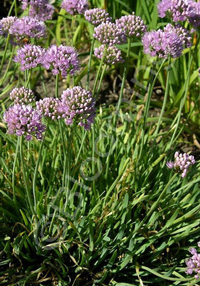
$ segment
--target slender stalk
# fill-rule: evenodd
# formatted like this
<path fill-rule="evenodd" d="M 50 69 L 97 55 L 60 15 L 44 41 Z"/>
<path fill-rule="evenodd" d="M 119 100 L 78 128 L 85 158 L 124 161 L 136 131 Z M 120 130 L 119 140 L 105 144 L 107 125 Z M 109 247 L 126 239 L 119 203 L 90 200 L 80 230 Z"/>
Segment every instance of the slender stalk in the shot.
<path fill-rule="evenodd" d="M 6 56 L 6 55 L 8 48 L 10 38 L 10 34 L 8 34 L 6 41 L 6 45 L 4 51 L 3 57 L 1 61 L 0 70 L 0 75 L 3 67 L 3 66 Z M 12 56 L 11 59 L 12 61 Z"/>
<path fill-rule="evenodd" d="M 16 204 L 16 200 L 15 185 L 15 171 L 17 160 L 18 154 L 20 143 L 20 138 L 18 135 L 16 149 L 15 154 L 13 166 L 12 177 L 12 182 L 13 198 L 14 204 Z"/>
<path fill-rule="evenodd" d="M 94 46 L 95 40 L 93 37 L 92 43 L 90 49 L 90 53 L 88 65 L 87 80 L 86 85 L 86 89 L 90 88 L 89 87 L 90 75 L 91 67 L 92 57 Z"/>
<path fill-rule="evenodd" d="M 7 74 L 9 70 L 11 64 L 13 60 L 13 56 L 15 48 L 13 46 L 12 48 L 12 52 L 9 59 L 6 70 L 3 77 L 0 82 L 0 85 L 3 84 L 7 76 Z M 0 70 L 1 72 L 1 67 Z"/>
<path fill-rule="evenodd" d="M 153 91 L 154 86 L 159 73 L 164 65 L 165 59 L 164 59 L 157 72 L 155 76 L 154 73 L 151 73 L 150 75 L 150 79 L 148 89 L 147 96 L 147 100 L 145 104 L 144 116 L 142 132 L 141 137 L 140 150 L 139 155 L 137 161 L 138 165 L 139 164 L 141 156 L 143 151 L 144 143 L 145 131 L 146 123 L 149 111 L 150 105 L 151 96 Z"/>
<path fill-rule="evenodd" d="M 193 57 L 193 55 L 189 54 L 191 55 L 188 70 L 188 72 L 185 84 L 185 93 L 183 98 L 182 98 L 178 112 L 171 126 L 172 129 L 175 125 L 174 131 L 169 144 L 168 148 L 171 148 L 172 145 L 178 129 L 180 121 L 182 109 L 183 109 L 187 95 L 189 86 L 189 82 L 190 76 L 191 68 Z"/>
<path fill-rule="evenodd" d="M 163 115 L 165 110 L 167 100 L 169 91 L 169 84 L 170 72 L 170 68 L 167 72 L 167 76 L 166 87 L 165 92 L 164 99 L 161 111 L 158 122 L 155 133 L 154 132 L 155 138 L 156 138 L 161 124 Z M 171 63 L 171 58 L 169 58 L 169 67 Z"/>
<path fill-rule="evenodd" d="M 131 40 L 132 39 L 128 38 L 128 47 L 126 57 L 125 64 L 123 72 L 123 76 L 122 81 L 120 92 L 119 98 L 116 110 L 119 111 L 122 100 L 124 88 L 125 83 L 126 79 L 126 78 L 128 67 L 129 58 L 130 54 L 131 44 Z"/>
<path fill-rule="evenodd" d="M 24 162 L 23 147 L 23 136 L 21 136 L 20 139 L 20 157 L 22 169 L 23 176 L 26 192 L 26 196 L 27 194 L 28 201 L 30 208 L 32 214 L 34 214 L 34 212 L 32 200 L 30 192 L 28 186 L 27 178 L 26 173 Z"/>

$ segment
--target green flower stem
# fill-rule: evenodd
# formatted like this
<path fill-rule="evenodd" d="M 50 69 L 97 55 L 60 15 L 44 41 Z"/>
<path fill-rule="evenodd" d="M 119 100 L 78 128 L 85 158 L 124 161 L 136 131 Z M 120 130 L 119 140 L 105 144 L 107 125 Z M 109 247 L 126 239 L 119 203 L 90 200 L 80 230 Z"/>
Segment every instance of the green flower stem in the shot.
<path fill-rule="evenodd" d="M 8 62 L 6 70 L 3 77 L 0 82 L 0 85 L 3 84 L 7 76 L 7 74 L 9 70 L 11 64 L 13 60 L 13 56 L 15 48 L 13 46 L 12 48 L 12 52 Z M 0 71 L 1 73 L 1 69 L 0 67 Z"/>
<path fill-rule="evenodd" d="M 96 93 L 96 89 L 99 77 L 100 77 L 100 73 L 101 73 L 104 60 L 105 57 L 107 52 L 107 46 L 104 51 L 103 57 L 102 58 L 100 62 L 100 64 L 98 68 L 97 74 L 96 76 L 94 85 L 93 90 L 93 95 L 96 99 L 97 98 Z M 101 85 L 101 81 L 100 80 L 99 85 Z M 102 76 L 101 79 L 102 81 Z"/>
<path fill-rule="evenodd" d="M 8 36 L 6 40 L 6 44 L 4 52 L 3 57 L 1 61 L 0 70 L 0 75 L 4 64 L 4 63 L 6 56 L 6 55 L 8 48 L 10 38 L 10 34 L 8 34 Z M 11 55 L 10 59 L 12 60 L 12 56 L 14 55 Z"/>
<path fill-rule="evenodd" d="M 15 171 L 17 160 L 19 150 L 20 142 L 20 138 L 18 135 L 16 149 L 15 154 L 13 166 L 12 177 L 12 182 L 13 198 L 14 204 L 16 204 L 16 200 L 15 185 Z"/>
<path fill-rule="evenodd" d="M 150 105 L 151 97 L 155 83 L 157 79 L 158 75 L 162 68 L 164 64 L 165 60 L 166 59 L 164 59 L 157 72 L 155 76 L 154 73 L 151 73 L 150 75 L 150 79 L 148 89 L 147 96 L 147 100 L 145 104 L 144 115 L 143 125 L 141 137 L 140 148 L 139 155 L 137 159 L 137 163 L 140 164 L 140 160 L 143 150 L 144 143 L 145 131 L 146 123 L 149 111 Z"/>
<path fill-rule="evenodd" d="M 128 47 L 126 57 L 125 64 L 123 72 L 123 76 L 122 81 L 120 92 L 119 98 L 116 110 L 119 111 L 122 100 L 124 89 L 124 87 L 126 79 L 128 67 L 129 59 L 130 55 L 131 43 L 131 38 L 128 38 Z M 117 120 L 116 119 L 115 117 L 115 124 Z M 116 115 L 117 117 L 117 114 Z"/>
<path fill-rule="evenodd" d="M 86 89 L 87 91 L 89 87 L 90 75 L 91 67 L 92 57 L 94 46 L 95 40 L 93 37 L 92 43 L 90 49 L 90 53 L 88 65 L 87 80 L 86 85 Z"/>
<path fill-rule="evenodd" d="M 145 216 L 143 220 L 141 221 L 139 225 L 134 232 L 138 232 L 144 224 L 149 218 L 152 214 L 153 212 L 159 205 L 164 196 L 165 195 L 168 188 L 173 181 L 177 175 L 177 173 L 175 173 L 170 179 L 169 181 L 156 201 L 153 204 L 148 212 Z"/>
<path fill-rule="evenodd" d="M 154 136 L 155 134 L 155 138 L 157 137 L 158 133 L 162 120 L 163 115 L 165 110 L 167 100 L 169 91 L 169 84 L 170 72 L 170 68 L 167 72 L 167 76 L 166 87 L 165 92 L 164 99 L 161 111 L 158 122 L 155 133 Z M 171 58 L 169 58 L 169 67 L 171 63 Z"/>
<path fill-rule="evenodd" d="M 36 184 L 37 176 L 38 172 L 39 164 L 41 157 L 44 144 L 46 132 L 45 131 L 44 137 L 40 145 L 40 147 L 38 156 L 36 164 L 34 171 L 33 181 L 32 184 L 33 192 L 34 208 L 35 212 L 37 212 L 37 203 L 36 188 Z"/>
<path fill-rule="evenodd" d="M 184 89 L 185 91 L 184 96 L 181 101 L 179 109 L 175 118 L 172 124 L 171 125 L 171 131 L 174 127 L 174 131 L 169 144 L 168 147 L 169 148 L 171 148 L 172 144 L 173 144 L 174 140 L 175 137 L 179 126 L 181 115 L 182 110 L 184 106 L 186 100 L 189 87 L 190 77 L 192 61 L 193 61 L 193 54 L 192 56 L 190 51 L 189 56 L 190 54 L 190 59 L 189 64 L 187 76 L 185 84 L 185 88 Z"/>
<path fill-rule="evenodd" d="M 32 214 L 34 214 L 34 212 L 32 200 L 30 192 L 28 186 L 27 178 L 26 173 L 24 162 L 23 147 L 23 136 L 21 136 L 20 139 L 20 157 L 22 169 L 23 176 L 26 192 L 26 196 L 27 194 L 28 201 L 30 208 Z"/>

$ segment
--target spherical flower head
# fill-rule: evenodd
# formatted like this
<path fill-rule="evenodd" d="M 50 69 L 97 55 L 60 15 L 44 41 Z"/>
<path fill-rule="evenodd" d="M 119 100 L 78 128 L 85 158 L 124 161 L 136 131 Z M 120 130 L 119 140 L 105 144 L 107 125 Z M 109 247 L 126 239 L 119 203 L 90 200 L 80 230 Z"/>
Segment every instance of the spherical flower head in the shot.
<path fill-rule="evenodd" d="M 63 0 L 62 5 L 61 3 L 61 7 L 65 10 L 70 14 L 72 15 L 77 14 L 84 14 L 84 12 L 88 9 L 88 5 L 87 0 Z"/>
<path fill-rule="evenodd" d="M 194 156 L 190 155 L 186 154 L 188 153 L 183 153 L 175 152 L 174 157 L 174 162 L 167 162 L 167 167 L 171 169 L 174 169 L 175 172 L 180 173 L 182 178 L 184 178 L 186 175 L 190 166 L 195 164 L 195 161 Z"/>
<path fill-rule="evenodd" d="M 78 86 L 74 86 L 76 87 L 66 89 L 61 96 L 61 102 L 63 109 L 64 112 L 65 110 L 65 122 L 67 125 L 71 125 L 74 121 L 74 123 L 78 123 L 78 125 L 83 126 L 86 130 L 89 129 L 94 119 L 95 115 L 95 100 L 93 97 L 91 92 L 84 89 Z"/>
<path fill-rule="evenodd" d="M 6 37 L 8 35 L 9 31 L 10 28 L 17 19 L 17 17 L 13 16 L 9 16 L 11 17 L 6 17 L 1 19 L 0 22 L 0 36 L 2 35 Z"/>
<path fill-rule="evenodd" d="M 35 102 L 35 98 L 34 94 L 32 90 L 24 87 L 20 87 L 22 88 L 14 88 L 10 94 L 10 99 L 13 100 L 14 104 L 26 104 L 30 103 Z"/>
<path fill-rule="evenodd" d="M 200 26 L 200 2 L 198 2 L 190 1 L 189 4 L 188 12 L 187 14 L 189 22 L 196 28 L 199 28 Z"/>
<path fill-rule="evenodd" d="M 185 28 L 178 24 L 177 23 L 174 27 L 172 24 L 167 24 L 165 28 L 164 27 L 164 31 L 170 33 L 170 32 L 175 33 L 177 34 L 182 42 L 183 47 L 186 48 L 191 47 L 192 45 L 192 37 L 189 31 Z"/>
<path fill-rule="evenodd" d="M 197 279 L 200 277 L 200 255 L 195 248 L 190 248 L 189 251 L 192 255 L 188 260 L 187 258 L 185 262 L 187 266 L 185 273 L 190 275 L 194 273 L 194 278 Z"/>
<path fill-rule="evenodd" d="M 55 45 L 53 45 L 49 48 L 48 48 L 45 54 L 44 59 L 43 65 L 46 69 L 50 69 L 51 68 L 54 75 L 61 73 L 62 77 L 64 78 L 69 74 L 74 75 L 79 68 L 79 64 L 78 55 L 74 48 L 70 46 L 67 46 L 61 45 L 58 47 Z"/>
<path fill-rule="evenodd" d="M 31 69 L 37 67 L 38 65 L 43 63 L 43 61 L 45 53 L 45 49 L 39 46 L 28 44 L 25 45 L 17 50 L 17 54 L 14 58 L 13 61 L 20 63 L 21 67 L 22 72 L 23 71 Z"/>
<path fill-rule="evenodd" d="M 85 11 L 84 15 L 87 21 L 91 23 L 95 26 L 97 26 L 101 24 L 101 23 L 110 22 L 111 22 L 112 18 L 109 15 L 104 9 L 98 8 L 93 8 L 95 9 L 90 9 Z"/>
<path fill-rule="evenodd" d="M 166 57 L 171 56 L 174 58 L 180 57 L 182 53 L 183 47 L 182 41 L 181 40 L 178 35 L 174 32 L 166 32 L 159 29 L 159 30 L 155 31 L 147 32 L 143 35 L 142 41 L 144 48 L 144 53 L 149 54 L 154 57 L 157 56 L 160 58 L 168 58 Z"/>
<path fill-rule="evenodd" d="M 44 21 L 50 19 L 52 19 L 52 16 L 54 12 L 54 8 L 53 5 L 49 4 L 48 1 L 49 0 L 31 0 L 29 4 L 30 5 L 29 12 L 29 16 L 34 17 L 39 20 Z"/>
<path fill-rule="evenodd" d="M 162 19 L 163 18 L 168 14 L 170 18 L 172 18 L 174 22 L 183 21 L 184 21 L 187 19 L 189 3 L 187 0 L 163 0 L 159 3 L 158 4 L 158 9 L 159 15 Z"/>
<path fill-rule="evenodd" d="M 19 41 L 23 40 L 25 38 L 38 38 L 45 37 L 46 35 L 46 27 L 44 23 L 45 22 L 40 21 L 35 18 L 27 16 L 23 16 L 25 17 L 19 18 L 17 19 L 10 28 L 9 31 L 9 33 L 15 37 L 16 37 L 16 40 Z"/>
<path fill-rule="evenodd" d="M 132 37 L 134 36 L 140 38 L 146 32 L 147 28 L 147 27 L 144 23 L 144 22 L 140 17 L 135 15 L 133 11 L 132 15 L 127 15 L 123 16 L 119 19 L 116 20 L 116 24 L 119 29 L 123 31 L 127 37 Z"/>
<path fill-rule="evenodd" d="M 18 136 L 26 135 L 25 136 L 26 140 L 32 140 L 34 135 L 39 141 L 43 138 L 43 133 L 45 130 L 45 125 L 43 125 L 41 121 L 42 117 L 40 113 L 32 108 L 30 105 L 18 104 L 16 104 L 12 106 L 4 113 L 4 120 L 7 124 L 9 134 L 14 134 Z"/>
<path fill-rule="evenodd" d="M 121 50 L 114 46 L 110 46 L 106 47 L 106 45 L 102 45 L 98 48 L 95 48 L 94 53 L 94 54 L 97 58 L 101 60 L 104 56 L 104 62 L 109 65 L 111 64 L 122 63 L 124 62 L 124 58 L 123 60 L 121 53 Z"/>
<path fill-rule="evenodd" d="M 109 22 L 105 22 L 94 28 L 94 35 L 93 33 L 94 38 L 98 40 L 103 44 L 107 44 L 113 46 L 113 45 L 125 43 L 127 39 L 123 31 L 117 27 L 117 25 L 113 23 Z"/>
<path fill-rule="evenodd" d="M 37 102 L 36 103 L 36 109 L 45 117 L 51 118 L 53 120 L 59 119 L 64 117 L 63 115 L 63 111 L 60 107 L 61 105 L 61 101 L 57 98 L 51 98 L 47 97 L 42 99 L 41 99 Z"/>

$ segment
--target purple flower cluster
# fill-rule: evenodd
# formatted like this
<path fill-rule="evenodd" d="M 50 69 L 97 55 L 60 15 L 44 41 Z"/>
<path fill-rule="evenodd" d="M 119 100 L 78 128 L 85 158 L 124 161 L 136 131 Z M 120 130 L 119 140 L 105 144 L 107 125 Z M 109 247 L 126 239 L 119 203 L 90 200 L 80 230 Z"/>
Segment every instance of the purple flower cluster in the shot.
<path fill-rule="evenodd" d="M 110 46 L 106 47 L 105 45 L 101 45 L 99 48 L 95 48 L 94 53 L 94 54 L 98 59 L 102 59 L 104 55 L 104 62 L 109 65 L 110 64 L 114 64 L 122 62 L 123 64 L 124 60 L 121 55 L 121 50 L 114 46 Z M 105 56 L 104 54 L 105 52 Z"/>
<path fill-rule="evenodd" d="M 195 274 L 194 278 L 196 279 L 200 278 L 200 254 L 198 254 L 196 249 L 194 248 L 190 248 L 189 251 L 192 255 L 192 257 L 188 259 L 187 258 L 185 262 L 187 266 L 186 270 L 186 274 L 190 274 L 190 276 L 194 272 Z M 200 247 L 200 242 L 198 242 L 198 246 Z"/>
<path fill-rule="evenodd" d="M 11 17 L 6 17 L 1 19 L 0 22 L 0 35 L 2 35 L 6 37 L 8 35 L 9 31 L 10 28 L 17 19 L 17 17 L 13 16 L 9 16 Z"/>
<path fill-rule="evenodd" d="M 159 16 L 162 18 L 164 18 L 168 12 L 170 16 L 173 20 L 175 22 L 181 21 L 185 21 L 187 19 L 188 13 L 188 2 L 185 0 L 163 0 L 159 3 L 158 4 L 158 8 Z"/>
<path fill-rule="evenodd" d="M 102 23 L 98 26 L 94 28 L 94 35 L 93 33 L 94 38 L 98 40 L 103 44 L 107 44 L 111 46 L 118 44 L 121 44 L 126 42 L 126 37 L 124 33 L 121 29 L 119 29 L 117 25 L 113 23 L 109 22 L 104 22 L 106 23 Z"/>
<path fill-rule="evenodd" d="M 59 119 L 64 117 L 63 113 L 63 109 L 61 106 L 61 101 L 57 98 L 51 98 L 45 97 L 47 98 L 42 99 L 37 102 L 36 103 L 36 107 L 37 109 L 43 116 L 51 118 L 52 120 Z"/>
<path fill-rule="evenodd" d="M 186 176 L 188 169 L 190 166 L 195 164 L 195 161 L 194 156 L 189 155 L 185 153 L 182 154 L 178 152 L 175 152 L 174 157 L 175 161 L 174 162 L 170 161 L 166 164 L 169 169 L 174 169 L 176 173 L 181 173 L 181 177 L 185 178 L 184 177 Z"/>
<path fill-rule="evenodd" d="M 163 31 L 159 29 L 159 30 L 155 31 L 147 32 L 143 35 L 142 41 L 144 48 L 144 53 L 149 54 L 154 57 L 157 56 L 160 58 L 166 58 L 170 55 L 174 58 L 180 57 L 182 53 L 183 48 L 183 44 L 179 36 L 174 32 L 169 32 Z"/>
<path fill-rule="evenodd" d="M 46 21 L 44 20 L 51 19 L 54 11 L 54 9 L 53 5 L 49 4 L 49 1 L 47 0 L 22 0 L 22 9 L 24 10 L 29 7 L 29 16 L 37 18 L 39 20 Z"/>
<path fill-rule="evenodd" d="M 123 16 L 119 19 L 116 20 L 116 24 L 118 28 L 124 32 L 127 37 L 130 37 L 135 36 L 140 38 L 144 33 L 147 29 L 147 27 L 144 23 L 144 22 L 140 17 L 135 15 L 133 11 L 132 15 L 127 15 Z"/>
<path fill-rule="evenodd" d="M 70 46 L 59 45 L 61 46 L 57 47 L 56 45 L 52 45 L 52 46 L 48 48 L 45 54 L 43 61 L 43 66 L 47 69 L 52 69 L 52 74 L 56 75 L 60 73 L 64 79 L 68 74 L 74 75 L 75 73 L 79 68 L 79 64 L 78 55 L 74 48 Z"/>
<path fill-rule="evenodd" d="M 19 136 L 25 135 L 26 140 L 32 140 L 34 135 L 38 140 L 41 140 L 43 136 L 43 132 L 45 131 L 45 125 L 43 125 L 41 121 L 42 117 L 40 113 L 32 108 L 30 105 L 24 105 L 16 104 L 12 106 L 4 113 L 4 120 L 7 124 L 8 128 L 8 133 L 11 134 L 15 134 Z"/>
<path fill-rule="evenodd" d="M 192 37 L 189 31 L 185 28 L 178 24 L 177 24 L 174 26 L 170 24 L 167 24 L 165 28 L 164 27 L 164 32 L 166 32 L 171 33 L 169 32 L 175 33 L 177 34 L 182 42 L 182 44 L 184 48 L 187 48 L 192 46 Z"/>
<path fill-rule="evenodd" d="M 196 28 L 198 28 L 200 25 L 200 2 L 189 1 L 188 14 L 188 19 L 191 24 Z"/>
<path fill-rule="evenodd" d="M 78 86 L 74 86 L 76 87 L 66 89 L 61 96 L 61 103 L 63 110 L 65 118 L 65 124 L 70 125 L 74 122 L 78 123 L 78 125 L 82 126 L 87 130 L 88 130 L 93 122 L 95 115 L 95 100 L 93 97 L 91 92 L 84 89 Z"/>
<path fill-rule="evenodd" d="M 63 0 L 62 5 L 61 3 L 61 7 L 69 13 L 73 15 L 76 14 L 84 14 L 84 12 L 88 9 L 88 5 L 87 0 Z"/>
<path fill-rule="evenodd" d="M 96 9 L 90 9 L 85 11 L 84 15 L 87 21 L 88 21 L 94 25 L 95 26 L 97 26 L 101 24 L 102 23 L 107 22 L 111 22 L 112 19 L 107 12 L 103 9 L 99 8 L 94 8 Z"/>
<path fill-rule="evenodd" d="M 16 21 L 14 21 L 9 30 L 9 33 L 15 37 L 16 37 L 17 41 L 19 41 L 25 38 L 38 38 L 45 37 L 46 35 L 46 27 L 44 23 L 45 22 L 40 21 L 35 18 L 27 16 L 24 16 L 24 17 L 16 19 Z"/>
<path fill-rule="evenodd" d="M 23 71 L 33 68 L 37 67 L 39 64 L 43 63 L 45 53 L 45 49 L 44 49 L 39 46 L 28 44 L 25 45 L 17 50 L 17 54 L 14 58 L 13 61 L 20 63 L 21 67 L 22 72 Z"/>
<path fill-rule="evenodd" d="M 14 104 L 25 104 L 30 103 L 35 101 L 35 97 L 34 94 L 31 89 L 29 89 L 24 87 L 20 87 L 22 88 L 14 88 L 10 94 L 10 99 L 13 100 Z"/>

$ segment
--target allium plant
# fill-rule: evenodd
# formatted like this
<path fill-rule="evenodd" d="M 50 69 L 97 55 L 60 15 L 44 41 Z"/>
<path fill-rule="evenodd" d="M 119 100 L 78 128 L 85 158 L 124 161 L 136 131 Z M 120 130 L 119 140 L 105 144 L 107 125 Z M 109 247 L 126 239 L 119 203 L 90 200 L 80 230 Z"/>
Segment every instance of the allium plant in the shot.
<path fill-rule="evenodd" d="M 93 97 L 91 92 L 84 89 L 78 86 L 74 86 L 76 87 L 66 89 L 62 94 L 61 97 L 61 102 L 65 119 L 65 123 L 70 126 L 73 122 L 79 125 L 84 127 L 86 130 L 91 128 L 90 127 L 93 122 L 95 115 L 95 100 Z"/>
<path fill-rule="evenodd" d="M 17 54 L 14 58 L 13 61 L 20 63 L 22 72 L 23 71 L 28 70 L 36 67 L 40 64 L 43 63 L 45 53 L 45 49 L 39 46 L 28 44 L 25 45 L 17 50 Z"/>
<path fill-rule="evenodd" d="M 186 48 L 191 47 L 192 45 L 192 37 L 189 31 L 185 28 L 178 24 L 177 23 L 174 27 L 172 24 L 167 24 L 164 28 L 164 32 L 166 32 L 171 33 L 169 32 L 175 33 L 177 34 L 182 42 L 183 47 Z"/>
<path fill-rule="evenodd" d="M 186 176 L 188 169 L 190 166 L 195 164 L 195 161 L 194 156 L 190 155 L 186 154 L 188 153 L 183 153 L 175 152 L 174 157 L 174 162 L 170 161 L 166 164 L 169 169 L 174 169 L 175 172 L 180 173 L 181 173 L 181 177 L 184 178 Z"/>
<path fill-rule="evenodd" d="M 23 16 L 25 17 L 19 18 L 12 24 L 12 25 L 9 30 L 9 33 L 15 37 L 17 41 L 23 40 L 25 38 L 41 38 L 46 36 L 46 27 L 44 23 L 45 22 L 40 21 L 35 18 L 27 16 Z"/>
<path fill-rule="evenodd" d="M 166 57 L 171 56 L 174 58 L 180 57 L 182 53 L 183 48 L 183 44 L 182 41 L 178 35 L 174 32 L 166 32 L 159 29 L 159 30 L 155 31 L 147 32 L 143 35 L 142 41 L 144 48 L 144 53 L 149 54 L 154 57 L 157 56 L 160 58 L 168 58 Z"/>
<path fill-rule="evenodd" d="M 14 104 L 24 104 L 22 103 L 27 104 L 33 102 L 35 102 L 35 98 L 34 94 L 32 90 L 24 87 L 20 87 L 22 88 L 14 88 L 10 94 L 10 99 L 13 100 Z"/>
<path fill-rule="evenodd" d="M 47 0 L 22 0 L 22 9 L 24 10 L 28 8 L 29 6 L 29 16 L 34 17 L 39 20 L 44 21 L 48 19 L 51 19 L 54 11 L 54 9 L 53 5 L 49 4 L 49 1 Z"/>
<path fill-rule="evenodd" d="M 167 15 L 167 12 L 171 18 L 172 16 L 173 21 L 176 22 L 180 21 L 184 21 L 187 19 L 188 13 L 188 8 L 189 8 L 187 0 L 161 0 L 160 4 L 159 2 L 158 5 L 158 9 L 159 15 L 162 19 L 163 18 Z"/>
<path fill-rule="evenodd" d="M 105 22 L 94 28 L 94 32 L 93 37 L 98 40 L 103 44 L 107 44 L 111 46 L 118 44 L 121 44 L 126 42 L 126 37 L 123 31 L 121 29 L 120 30 L 116 24 L 109 22 Z"/>
<path fill-rule="evenodd" d="M 56 75 L 60 73 L 64 79 L 68 74 L 74 75 L 79 68 L 79 64 L 78 55 L 76 51 L 73 47 L 61 45 L 57 47 L 56 45 L 52 45 L 52 46 L 48 48 L 46 52 L 44 57 L 43 66 L 47 69 L 52 69 L 52 74 Z"/>
<path fill-rule="evenodd" d="M 141 17 L 135 15 L 134 11 L 132 14 L 133 15 L 127 15 L 123 16 L 119 19 L 116 20 L 116 24 L 118 28 L 124 32 L 127 37 L 130 37 L 135 36 L 140 38 L 144 33 L 147 29 L 147 27 L 144 23 L 144 22 L 141 18 Z"/>
<path fill-rule="evenodd" d="M 43 116 L 51 118 L 53 120 L 63 118 L 64 116 L 62 108 L 60 107 L 61 103 L 61 101 L 57 98 L 51 98 L 45 97 L 47 98 L 40 99 L 40 100 L 36 102 L 36 107 L 37 109 Z"/>
<path fill-rule="evenodd" d="M 88 5 L 87 0 L 63 0 L 61 6 L 61 7 L 69 13 L 73 15 L 76 14 L 84 14 L 84 12 L 88 9 Z"/>
<path fill-rule="evenodd" d="M 185 262 L 187 266 L 186 270 L 186 274 L 190 274 L 190 275 L 194 273 L 195 274 L 194 277 L 196 279 L 200 278 L 200 255 L 195 248 L 190 248 L 189 251 L 192 255 L 192 257 L 188 259 L 187 258 Z M 198 242 L 198 247 L 200 247 L 200 242 Z"/>
<path fill-rule="evenodd" d="M 98 8 L 93 8 L 95 9 L 90 9 L 85 11 L 84 15 L 87 21 L 91 23 L 95 26 L 97 26 L 101 24 L 102 23 L 107 22 L 111 22 L 112 18 L 109 15 L 104 9 Z"/>
<path fill-rule="evenodd" d="M 40 140 L 43 138 L 43 133 L 45 130 L 45 125 L 41 123 L 42 116 L 39 112 L 32 108 L 32 106 L 28 105 L 21 104 L 16 104 L 12 106 L 4 113 L 4 120 L 7 124 L 9 134 L 14 134 L 18 136 L 26 135 L 25 136 L 26 140 L 28 141 L 33 139 L 33 136 Z"/>
<path fill-rule="evenodd" d="M 198 28 L 200 25 L 200 2 L 189 1 L 191 2 L 189 2 L 190 4 L 188 10 L 188 19 L 191 24 L 196 28 Z"/>
<path fill-rule="evenodd" d="M 123 63 L 124 61 L 121 54 L 121 50 L 119 49 L 115 46 L 110 46 L 106 47 L 106 45 L 101 45 L 100 47 L 96 48 L 95 47 L 94 54 L 97 58 L 101 60 L 103 57 L 104 55 L 104 62 L 107 64 L 113 64 L 113 65 L 117 63 Z M 105 56 L 104 54 L 105 52 Z"/>
<path fill-rule="evenodd" d="M 9 16 L 11 17 L 6 17 L 1 19 L 0 22 L 0 36 L 3 35 L 3 36 L 7 36 L 9 32 L 9 30 L 10 28 L 17 19 L 17 17 L 13 16 Z"/>

